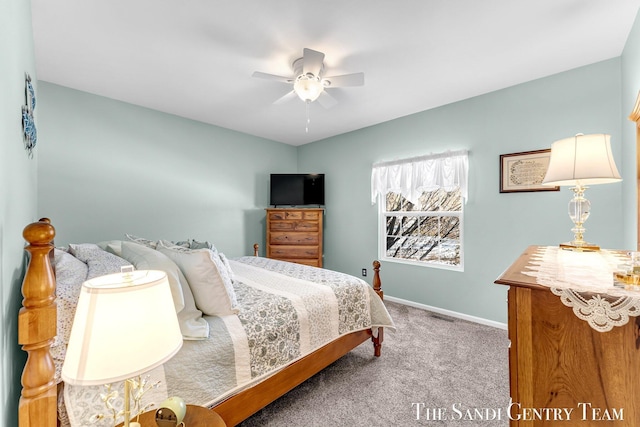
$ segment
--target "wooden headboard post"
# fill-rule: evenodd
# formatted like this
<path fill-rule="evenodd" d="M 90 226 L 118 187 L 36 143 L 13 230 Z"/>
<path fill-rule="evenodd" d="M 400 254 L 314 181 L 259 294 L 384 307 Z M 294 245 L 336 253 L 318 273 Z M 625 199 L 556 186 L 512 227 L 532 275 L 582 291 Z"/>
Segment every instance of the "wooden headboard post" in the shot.
<path fill-rule="evenodd" d="M 373 289 L 382 300 L 384 299 L 384 293 L 382 289 L 380 275 L 379 273 L 381 264 L 378 260 L 373 260 L 373 267 L 374 275 L 372 285 Z M 378 328 L 378 336 L 372 336 L 372 340 L 374 347 L 374 355 L 379 358 L 381 354 L 381 348 L 384 337 L 384 328 Z"/>
<path fill-rule="evenodd" d="M 375 292 L 379 295 L 381 299 L 384 299 L 384 293 L 382 290 L 380 275 L 379 273 L 381 264 L 378 260 L 374 260 L 373 263 L 374 276 L 372 284 L 372 286 Z"/>
<path fill-rule="evenodd" d="M 18 342 L 27 353 L 27 359 L 21 379 L 22 389 L 19 405 L 19 427 L 53 427 L 57 425 L 55 368 L 50 349 L 56 335 L 57 317 L 55 299 L 55 279 L 50 257 L 56 231 L 47 218 L 24 227 L 23 236 L 28 243 L 25 249 L 29 254 L 29 262 L 22 285 L 23 305 L 18 314 Z"/>

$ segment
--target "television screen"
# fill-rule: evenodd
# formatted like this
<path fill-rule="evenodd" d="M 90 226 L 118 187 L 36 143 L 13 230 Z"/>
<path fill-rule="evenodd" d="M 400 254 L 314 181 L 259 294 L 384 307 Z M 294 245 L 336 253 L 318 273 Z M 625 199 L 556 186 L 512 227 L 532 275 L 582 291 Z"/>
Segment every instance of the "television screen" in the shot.
<path fill-rule="evenodd" d="M 324 205 L 324 174 L 271 174 L 270 189 L 270 204 L 274 206 L 283 205 L 295 206 L 296 205 Z"/>

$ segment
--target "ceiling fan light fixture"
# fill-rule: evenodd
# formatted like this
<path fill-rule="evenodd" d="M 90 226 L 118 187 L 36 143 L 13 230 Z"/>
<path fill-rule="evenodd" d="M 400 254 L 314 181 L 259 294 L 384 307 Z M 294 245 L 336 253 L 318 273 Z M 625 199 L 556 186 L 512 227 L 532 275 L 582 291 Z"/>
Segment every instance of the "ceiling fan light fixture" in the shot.
<path fill-rule="evenodd" d="M 323 85 L 319 78 L 310 73 L 302 74 L 297 77 L 294 86 L 294 90 L 300 99 L 306 102 L 312 102 L 316 100 L 324 89 Z"/>

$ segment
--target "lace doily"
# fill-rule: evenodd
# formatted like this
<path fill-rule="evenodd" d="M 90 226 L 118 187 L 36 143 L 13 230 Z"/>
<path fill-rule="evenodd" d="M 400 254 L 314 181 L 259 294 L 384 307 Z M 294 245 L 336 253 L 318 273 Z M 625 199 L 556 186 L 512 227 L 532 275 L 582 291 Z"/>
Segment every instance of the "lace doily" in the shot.
<path fill-rule="evenodd" d="M 617 266 L 630 260 L 623 253 L 604 250 L 597 252 L 575 252 L 562 250 L 557 247 L 541 247 L 531 258 L 530 262 L 522 273 L 536 278 L 536 283 L 550 288 L 551 292 L 560 297 L 563 304 L 571 308 L 577 317 L 588 322 L 591 327 L 600 332 L 606 332 L 617 326 L 622 326 L 628 322 L 630 316 L 640 316 L 640 292 L 613 287 L 613 273 Z"/>
<path fill-rule="evenodd" d="M 592 328 L 600 332 L 608 332 L 616 326 L 621 326 L 629 322 L 629 316 L 636 316 L 640 315 L 640 298 L 636 297 L 620 297 L 616 298 L 612 301 L 598 294 L 586 296 L 576 291 L 570 289 L 554 288 L 550 288 L 551 292 L 560 297 L 563 304 L 571 308 L 576 316 L 581 319 L 587 321 Z"/>

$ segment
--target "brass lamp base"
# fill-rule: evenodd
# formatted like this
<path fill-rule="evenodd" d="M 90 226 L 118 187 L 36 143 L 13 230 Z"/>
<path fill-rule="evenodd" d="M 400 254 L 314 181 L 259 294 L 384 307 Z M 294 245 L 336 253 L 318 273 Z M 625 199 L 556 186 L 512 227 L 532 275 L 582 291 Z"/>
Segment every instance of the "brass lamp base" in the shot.
<path fill-rule="evenodd" d="M 577 244 L 573 242 L 569 242 L 567 243 L 562 243 L 558 246 L 562 249 L 579 252 L 593 252 L 600 251 L 600 247 L 598 245 L 586 242 L 584 242 Z"/>

